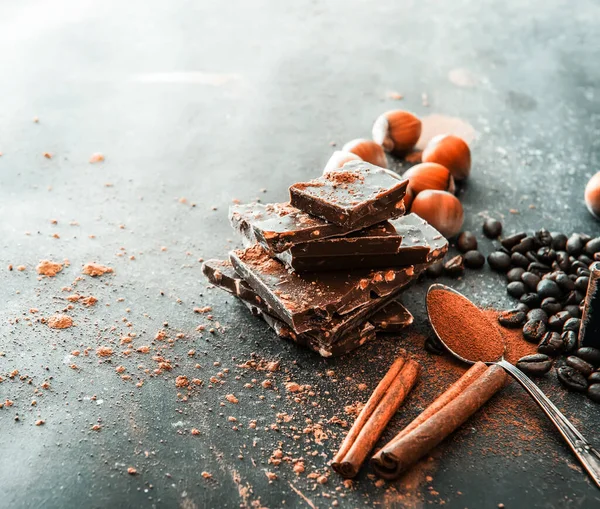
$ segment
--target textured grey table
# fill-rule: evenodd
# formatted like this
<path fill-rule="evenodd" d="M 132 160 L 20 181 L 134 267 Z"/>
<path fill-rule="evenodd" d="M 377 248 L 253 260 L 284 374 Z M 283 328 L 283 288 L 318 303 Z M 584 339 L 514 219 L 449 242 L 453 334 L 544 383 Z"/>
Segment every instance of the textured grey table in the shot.
<path fill-rule="evenodd" d="M 369 134 L 372 120 L 385 109 L 402 107 L 421 115 L 443 115 L 461 119 L 475 130 L 472 179 L 461 194 L 467 215 L 465 227 L 479 231 L 482 213 L 504 218 L 506 229 L 582 230 L 597 235 L 599 229 L 580 203 L 586 179 L 600 168 L 600 62 L 599 7 L 596 2 L 394 2 L 248 2 L 60 1 L 3 2 L 0 19 L 0 183 L 1 251 L 0 401 L 12 400 L 14 405 L 0 409 L 0 507 L 41 507 L 304 507 L 425 506 L 444 502 L 446 507 L 599 507 L 600 497 L 534 406 L 513 387 L 503 397 L 519 398 L 518 414 L 529 416 L 524 425 L 504 430 L 492 427 L 500 399 L 437 450 L 430 461 L 400 482 L 378 486 L 366 467 L 351 490 L 335 474 L 322 486 L 306 475 L 323 472 L 344 432 L 330 417 L 347 418 L 342 407 L 365 398 L 402 345 L 424 361 L 423 387 L 437 375 L 419 345 L 402 338 L 379 341 L 343 358 L 329 362 L 277 339 L 266 327 L 225 294 L 205 289 L 198 258 L 223 257 L 234 241 L 225 216 L 231 200 L 283 201 L 288 184 L 318 174 L 335 144 Z M 600 441 L 600 406 L 557 389 L 552 374 L 544 386 L 596 444 Z M 484 305 L 507 306 L 503 281 L 487 270 L 451 283 Z M 63 309 L 71 292 L 96 296 L 100 301 L 90 309 L 76 303 L 68 312 L 78 326 L 56 332 L 39 321 Z M 254 352 L 262 359 L 280 359 L 282 371 L 273 374 L 274 391 L 259 388 L 266 374 L 238 368 Z M 416 316 L 412 336 L 428 334 L 423 307 L 425 284 L 417 285 L 404 300 Z M 56 278 L 38 280 L 34 266 L 43 258 L 71 262 Z M 388 439 L 419 412 L 426 399 L 407 403 L 385 434 Z M 113 275 L 77 281 L 84 263 L 95 260 L 115 268 Z M 306 472 L 297 477 L 287 460 L 277 467 L 267 461 L 275 449 L 305 461 Z M 204 380 L 186 403 L 177 397 L 176 375 Z M 315 395 L 295 403 L 284 388 L 287 379 L 314 387 Z M 135 331 L 133 346 L 152 345 L 152 353 L 124 356 L 119 337 Z M 150 377 L 160 345 L 174 370 Z M 302 432 L 308 420 L 322 424 L 327 437 Z M 195 327 L 217 321 L 226 329 L 213 335 Z M 97 346 L 112 346 L 116 352 L 108 360 L 95 355 Z M 105 153 L 106 162 L 92 165 L 87 161 L 93 152 Z M 163 327 L 174 343 L 154 341 L 156 332 Z M 213 322 L 192 308 L 212 305 Z M 121 364 L 133 379 L 124 381 L 114 369 Z M 404 94 L 402 102 L 389 99 L 389 91 Z M 224 400 L 230 392 L 240 399 L 236 406 Z M 209 382 L 221 369 L 223 384 Z M 270 483 L 264 470 L 273 471 L 279 478 Z M 89 346 L 89 356 L 71 356 Z"/>

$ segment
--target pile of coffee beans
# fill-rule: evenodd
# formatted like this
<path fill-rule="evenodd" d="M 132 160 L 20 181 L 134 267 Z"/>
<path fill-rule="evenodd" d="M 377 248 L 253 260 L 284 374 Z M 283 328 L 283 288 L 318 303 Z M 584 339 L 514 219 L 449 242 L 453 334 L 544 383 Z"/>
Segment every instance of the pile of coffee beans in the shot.
<path fill-rule="evenodd" d="M 568 235 L 542 229 L 532 234 L 521 232 L 502 238 L 499 248 L 486 257 L 491 270 L 507 275 L 507 294 L 519 301 L 514 308 L 500 313 L 498 320 L 501 325 L 508 328 L 522 328 L 524 340 L 538 344 L 538 353 L 518 360 L 517 366 L 528 374 L 538 376 L 547 374 L 555 365 L 559 381 L 568 389 L 586 393 L 592 401 L 600 402 L 600 349 L 588 347 L 577 348 L 578 338 L 584 301 L 589 281 L 591 264 L 600 260 L 600 237 L 594 238 L 582 233 Z M 478 249 L 478 241 L 473 233 L 466 231 L 459 234 L 455 243 L 457 250 L 461 253 L 431 266 L 427 271 L 427 276 L 435 278 L 444 274 L 455 277 L 462 275 L 465 268 L 479 269 L 485 265 L 485 257 Z M 484 222 L 482 230 L 485 236 L 491 239 L 499 239 L 504 225 L 495 219 L 488 219 Z M 434 354 L 442 354 L 443 348 L 435 338 L 429 338 L 425 344 L 425 349 Z"/>
<path fill-rule="evenodd" d="M 600 260 L 600 237 L 595 238 L 579 233 L 568 236 L 543 229 L 530 235 L 525 232 L 516 233 L 501 240 L 501 247 L 488 256 L 488 263 L 493 270 L 507 275 L 507 293 L 519 301 L 515 308 L 501 313 L 498 319 L 503 327 L 522 328 L 524 340 L 538 344 L 538 354 L 525 357 L 519 360 L 517 366 L 531 375 L 544 375 L 556 362 L 558 380 L 568 389 L 586 393 L 592 400 L 600 402 L 600 350 L 589 347 L 577 348 L 577 340 L 580 327 L 584 300 L 590 276 L 590 265 Z"/>

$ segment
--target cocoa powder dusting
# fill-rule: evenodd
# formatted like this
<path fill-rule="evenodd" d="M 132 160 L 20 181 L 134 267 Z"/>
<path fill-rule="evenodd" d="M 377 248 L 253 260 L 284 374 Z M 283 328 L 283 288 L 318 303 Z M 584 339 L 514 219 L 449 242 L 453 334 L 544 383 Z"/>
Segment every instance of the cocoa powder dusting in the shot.
<path fill-rule="evenodd" d="M 474 361 L 493 361 L 499 359 L 504 351 L 502 337 L 496 325 L 478 308 L 464 297 L 451 291 L 437 289 L 430 292 L 427 297 L 428 312 L 432 324 L 442 340 L 447 346 L 463 358 Z"/>

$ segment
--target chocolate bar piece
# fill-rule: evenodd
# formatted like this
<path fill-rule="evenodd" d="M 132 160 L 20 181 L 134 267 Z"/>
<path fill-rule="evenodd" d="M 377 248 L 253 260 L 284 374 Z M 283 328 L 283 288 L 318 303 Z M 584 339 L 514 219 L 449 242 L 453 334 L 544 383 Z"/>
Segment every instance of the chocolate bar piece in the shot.
<path fill-rule="evenodd" d="M 394 293 L 414 279 L 424 266 L 419 266 L 417 270 L 412 266 L 381 271 L 363 270 L 299 274 L 289 273 L 281 262 L 270 257 L 267 251 L 258 244 L 247 249 L 230 252 L 230 259 L 235 270 L 260 297 L 275 310 L 278 317 L 299 333 L 319 328 L 335 316 L 342 316 Z"/>
<path fill-rule="evenodd" d="M 326 239 L 300 244 L 276 255 L 278 259 L 294 270 L 301 271 L 345 270 L 368 267 L 372 269 L 386 267 L 398 267 L 431 262 L 442 257 L 448 249 L 448 242 L 440 233 L 425 221 L 415 214 L 405 216 L 364 229 L 347 237 Z M 397 243 L 395 248 L 393 243 L 395 239 Z"/>
<path fill-rule="evenodd" d="M 403 200 L 408 183 L 408 179 L 399 179 L 384 169 L 362 161 L 352 161 L 345 164 L 342 169 L 329 172 L 311 181 L 293 184 L 289 189 L 291 205 L 309 214 L 316 216 L 343 227 L 356 229 L 366 227 L 381 221 L 381 213 L 387 213 L 386 219 L 399 217 L 404 209 Z"/>
<path fill-rule="evenodd" d="M 202 267 L 203 273 L 212 284 L 231 293 L 248 304 L 253 314 L 267 313 L 281 320 L 278 316 L 276 311 L 260 298 L 248 284 L 237 275 L 229 261 L 225 260 L 206 260 Z M 389 305 L 393 295 L 389 297 L 373 301 L 370 305 L 361 307 L 343 316 L 335 315 L 330 321 L 322 323 L 320 328 L 306 332 L 315 341 L 322 345 L 330 345 L 336 342 L 384 307 Z M 377 327 L 381 329 L 381 323 L 394 321 L 393 317 L 379 314 Z M 394 307 L 390 307 L 390 313 L 398 312 Z"/>
<path fill-rule="evenodd" d="M 339 226 L 300 211 L 288 203 L 266 204 L 252 203 L 250 204 L 232 206 L 229 211 L 230 221 L 233 228 L 242 235 L 248 245 L 259 242 L 269 251 L 273 253 L 280 253 L 296 245 L 325 238 L 344 236 L 362 227 L 348 228 Z M 388 212 L 384 211 L 374 215 L 372 219 L 374 224 L 380 223 L 389 218 Z M 398 211 L 401 216 L 405 213 L 404 204 Z"/>
<path fill-rule="evenodd" d="M 396 300 L 394 300 L 388 304 L 371 316 L 369 320 L 375 327 L 377 332 L 396 333 L 413 323 L 413 317 L 406 307 Z"/>

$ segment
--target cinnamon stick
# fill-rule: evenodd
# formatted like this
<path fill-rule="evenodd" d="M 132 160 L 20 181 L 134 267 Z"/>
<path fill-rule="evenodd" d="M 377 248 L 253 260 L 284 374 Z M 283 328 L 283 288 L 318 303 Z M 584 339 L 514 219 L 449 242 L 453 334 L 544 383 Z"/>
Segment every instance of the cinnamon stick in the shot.
<path fill-rule="evenodd" d="M 420 371 L 420 365 L 414 360 L 406 360 L 401 355 L 392 365 L 363 408 L 343 442 L 332 463 L 332 468 L 344 477 L 354 477 L 369 453 L 383 432 L 387 424 L 404 400 L 416 382 Z"/>
<path fill-rule="evenodd" d="M 419 416 L 376 454 L 372 457 L 372 465 L 380 476 L 387 479 L 397 478 L 404 470 L 434 448 L 459 427 L 494 395 L 506 383 L 506 374 L 501 366 L 493 365 L 487 368 L 484 363 L 479 362 L 474 365 L 455 383 Z"/>

